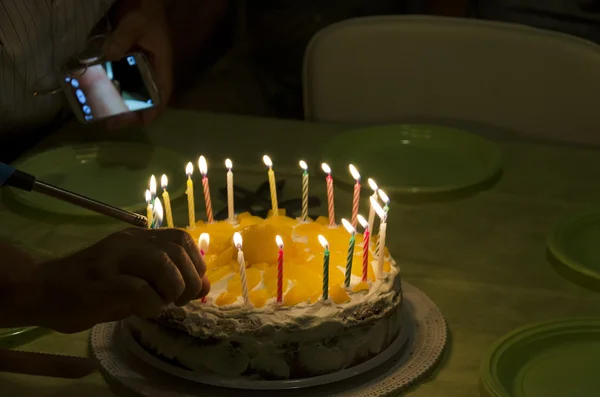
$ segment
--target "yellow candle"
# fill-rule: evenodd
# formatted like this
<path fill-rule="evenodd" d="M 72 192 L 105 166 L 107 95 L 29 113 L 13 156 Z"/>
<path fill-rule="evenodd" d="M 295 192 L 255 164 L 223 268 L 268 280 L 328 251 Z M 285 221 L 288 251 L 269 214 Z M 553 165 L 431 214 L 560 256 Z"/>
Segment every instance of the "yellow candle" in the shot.
<path fill-rule="evenodd" d="M 152 228 L 153 219 L 153 215 L 152 196 L 150 190 L 146 190 L 145 195 L 145 199 L 147 203 L 147 224 L 148 230 Z"/>
<path fill-rule="evenodd" d="M 233 223 L 235 222 L 234 203 L 234 186 L 232 168 L 232 161 L 226 158 L 225 165 L 228 170 L 227 175 L 227 187 L 228 209 L 228 214 L 229 222 Z"/>
<path fill-rule="evenodd" d="M 309 182 L 309 178 L 308 167 L 305 161 L 300 160 L 299 165 L 303 169 L 302 182 L 302 194 L 301 192 L 302 200 L 302 207 L 301 220 L 306 223 L 308 216 L 308 200 Z"/>
<path fill-rule="evenodd" d="M 151 175 L 149 186 L 149 188 L 151 196 L 151 199 L 153 202 L 156 197 L 157 191 L 157 181 L 155 176 L 153 175 Z"/>
<path fill-rule="evenodd" d="M 187 188 L 186 193 L 188 200 L 188 208 L 189 228 L 194 230 L 195 226 L 195 211 L 194 192 L 194 188 L 193 183 L 191 177 L 193 173 L 193 165 L 191 162 L 186 165 L 186 173 L 188 177 L 187 182 Z"/>
<path fill-rule="evenodd" d="M 272 212 L 273 216 L 278 216 L 278 211 L 277 190 L 276 181 L 274 172 L 272 168 L 273 164 L 269 156 L 263 155 L 263 160 L 266 166 L 269 167 L 268 176 L 270 187 L 271 198 L 272 206 Z"/>
<path fill-rule="evenodd" d="M 166 214 L 167 221 L 167 225 L 169 228 L 173 228 L 174 226 L 171 207 L 170 198 L 169 194 L 167 190 L 168 183 L 168 179 L 166 175 L 162 175 L 161 180 L 161 186 L 163 189 L 163 193 L 162 195 L 164 203 Z"/>

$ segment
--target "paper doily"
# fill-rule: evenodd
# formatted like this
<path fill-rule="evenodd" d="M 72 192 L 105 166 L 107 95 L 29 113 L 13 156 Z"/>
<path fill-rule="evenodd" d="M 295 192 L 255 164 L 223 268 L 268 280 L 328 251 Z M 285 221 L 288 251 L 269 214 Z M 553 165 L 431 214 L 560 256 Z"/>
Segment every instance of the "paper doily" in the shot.
<path fill-rule="evenodd" d="M 309 392 L 312 397 L 381 397 L 404 390 L 421 379 L 431 371 L 441 358 L 447 342 L 447 326 L 439 308 L 421 291 L 407 283 L 403 283 L 403 305 L 405 312 L 406 325 L 409 329 L 409 338 L 404 348 L 396 355 L 378 367 L 359 376 L 339 382 L 307 389 L 266 391 L 262 390 L 246 390 L 219 388 L 177 378 L 157 370 L 132 355 L 124 346 L 120 336 L 118 323 L 108 323 L 95 326 L 91 333 L 91 351 L 99 362 L 104 376 L 116 393 L 149 397 L 232 397 L 242 395 L 249 397 L 295 397 L 306 396 Z"/>

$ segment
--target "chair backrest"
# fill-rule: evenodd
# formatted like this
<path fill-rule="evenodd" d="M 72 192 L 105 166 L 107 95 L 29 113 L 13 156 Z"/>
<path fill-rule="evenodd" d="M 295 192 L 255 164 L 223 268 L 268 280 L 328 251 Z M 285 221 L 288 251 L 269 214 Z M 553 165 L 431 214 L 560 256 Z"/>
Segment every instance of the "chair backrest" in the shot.
<path fill-rule="evenodd" d="M 437 119 L 460 120 L 489 125 L 523 134 L 573 142 L 600 143 L 600 46 L 578 38 L 519 25 L 466 19 L 415 16 L 357 18 L 338 23 L 316 33 L 307 49 L 304 64 L 304 94 L 306 119 L 314 121 L 367 123 L 379 123 L 433 118 Z"/>

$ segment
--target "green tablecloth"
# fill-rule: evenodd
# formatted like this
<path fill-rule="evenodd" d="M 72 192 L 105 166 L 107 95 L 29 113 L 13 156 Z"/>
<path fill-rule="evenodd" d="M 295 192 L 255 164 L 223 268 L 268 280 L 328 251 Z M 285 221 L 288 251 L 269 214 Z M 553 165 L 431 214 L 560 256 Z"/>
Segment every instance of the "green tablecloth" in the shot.
<path fill-rule="evenodd" d="M 388 231 L 388 245 L 394 256 L 400 261 L 405 279 L 427 293 L 439 306 L 447 319 L 451 334 L 448 351 L 439 369 L 427 380 L 408 394 L 415 397 L 457 396 L 478 397 L 478 369 L 482 355 L 494 340 L 514 328 L 533 322 L 566 316 L 595 315 L 600 314 L 600 296 L 565 280 L 553 270 L 546 258 L 545 236 L 559 218 L 568 212 L 600 202 L 600 150 L 527 142 L 510 135 L 500 142 L 505 155 L 504 175 L 493 188 L 469 197 L 428 204 L 404 204 L 396 200 L 392 203 Z M 182 153 L 182 161 L 195 161 L 201 152 L 215 159 L 231 157 L 236 164 L 260 166 L 263 153 L 271 153 L 277 170 L 298 172 L 297 180 L 287 177 L 286 195 L 298 197 L 300 180 L 297 162 L 300 158 L 313 163 L 319 161 L 319 150 L 323 143 L 344 129 L 339 126 L 233 116 L 187 113 L 171 111 L 146 131 L 150 142 L 177 150 Z M 47 253 L 62 254 L 83 246 L 123 226 L 117 224 L 95 225 L 53 225 L 26 218 L 3 207 L 0 211 L 0 235 Z M 107 396 L 112 394 L 99 373 L 76 381 L 0 373 L 0 389 L 6 396 Z M 26 350 L 86 356 L 88 332 L 67 336 L 51 332 L 21 347 Z M 55 137 L 56 142 L 94 136 L 79 126 L 70 126 Z M 351 191 L 340 189 L 335 193 L 339 216 L 347 215 L 351 200 Z M 320 173 L 314 171 L 310 193 L 323 196 L 324 186 Z M 236 182 L 252 189 L 266 177 L 266 171 L 264 176 L 237 177 Z M 225 178 L 214 174 L 211 181 L 213 191 L 223 186 Z M 180 224 L 185 220 L 185 204 L 176 206 L 175 212 Z M 216 207 L 224 205 L 217 200 Z"/>

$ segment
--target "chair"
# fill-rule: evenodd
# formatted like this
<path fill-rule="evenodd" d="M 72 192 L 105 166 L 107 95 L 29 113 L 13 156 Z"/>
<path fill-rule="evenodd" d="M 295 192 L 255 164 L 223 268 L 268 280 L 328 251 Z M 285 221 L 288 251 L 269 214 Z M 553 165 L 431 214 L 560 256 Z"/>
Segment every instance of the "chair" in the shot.
<path fill-rule="evenodd" d="M 600 143 L 600 47 L 585 40 L 558 33 L 512 24 L 465 19 L 417 16 L 394 16 L 352 19 L 327 27 L 315 35 L 307 48 L 304 63 L 304 98 L 306 119 L 312 121 L 361 123 L 368 124 L 420 120 L 468 121 L 538 138 L 585 143 Z"/>

